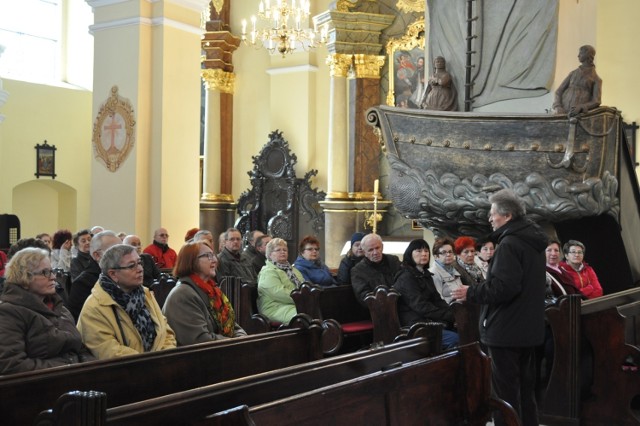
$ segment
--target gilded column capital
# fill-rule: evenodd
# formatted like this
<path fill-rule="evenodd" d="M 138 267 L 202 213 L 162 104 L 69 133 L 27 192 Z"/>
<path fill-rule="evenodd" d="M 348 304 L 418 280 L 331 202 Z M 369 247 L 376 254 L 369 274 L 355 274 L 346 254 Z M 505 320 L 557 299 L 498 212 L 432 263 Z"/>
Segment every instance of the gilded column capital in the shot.
<path fill-rule="evenodd" d="M 382 56 L 361 54 L 354 54 L 354 65 L 356 78 L 369 78 L 380 79 L 380 71 L 386 60 L 386 56 Z"/>
<path fill-rule="evenodd" d="M 220 69 L 201 69 L 201 76 L 207 90 L 218 90 L 223 93 L 233 94 L 235 87 L 235 74 L 231 72 L 227 72 Z"/>
<path fill-rule="evenodd" d="M 328 56 L 326 62 L 330 69 L 330 75 L 333 77 L 347 77 L 348 72 L 351 67 L 352 63 L 352 55 L 350 54 L 333 53 Z"/>

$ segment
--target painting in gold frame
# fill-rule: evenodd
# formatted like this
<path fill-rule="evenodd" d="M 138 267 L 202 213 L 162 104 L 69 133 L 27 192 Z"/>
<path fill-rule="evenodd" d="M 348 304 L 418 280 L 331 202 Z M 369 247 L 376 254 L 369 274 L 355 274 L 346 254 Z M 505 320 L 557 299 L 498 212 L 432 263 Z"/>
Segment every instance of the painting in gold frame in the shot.
<path fill-rule="evenodd" d="M 426 89 L 426 83 L 425 36 L 425 20 L 421 19 L 409 25 L 406 34 L 400 38 L 389 40 L 386 47 L 389 67 L 389 88 L 386 101 L 388 105 L 407 108 L 419 108 Z"/>

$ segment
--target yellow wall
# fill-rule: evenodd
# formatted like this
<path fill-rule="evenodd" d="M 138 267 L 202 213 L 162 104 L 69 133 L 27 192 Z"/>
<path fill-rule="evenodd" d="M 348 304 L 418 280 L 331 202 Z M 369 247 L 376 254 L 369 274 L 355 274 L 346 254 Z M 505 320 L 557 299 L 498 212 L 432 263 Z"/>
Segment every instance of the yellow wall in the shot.
<path fill-rule="evenodd" d="M 91 91 L 41 85 L 3 79 L 4 90 L 9 91 L 9 98 L 1 111 L 6 117 L 4 122 L 0 124 L 0 180 L 2 189 L 0 193 L 0 213 L 16 214 L 20 218 L 22 236 L 32 236 L 42 232 L 53 232 L 62 226 L 74 230 L 89 226 L 90 187 L 91 139 Z M 56 147 L 56 178 L 44 177 L 38 179 L 34 176 L 36 160 L 35 144 L 42 144 L 44 140 Z"/>

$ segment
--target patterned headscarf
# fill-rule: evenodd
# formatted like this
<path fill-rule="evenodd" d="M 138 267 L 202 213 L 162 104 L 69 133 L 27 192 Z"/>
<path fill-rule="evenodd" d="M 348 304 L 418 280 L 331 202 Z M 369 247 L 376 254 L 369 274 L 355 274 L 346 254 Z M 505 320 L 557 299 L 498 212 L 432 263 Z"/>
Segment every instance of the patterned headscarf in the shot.
<path fill-rule="evenodd" d="M 111 296 L 116 303 L 124 309 L 131 319 L 135 327 L 141 335 L 144 351 L 146 352 L 150 351 L 157 336 L 157 332 L 152 318 L 150 312 L 145 303 L 145 294 L 142 286 L 137 287 L 129 293 L 124 292 L 108 275 L 100 274 L 99 282 L 104 291 Z"/>
<path fill-rule="evenodd" d="M 235 313 L 227 297 L 217 285 L 214 280 L 210 278 L 205 282 L 198 274 L 191 274 L 189 277 L 196 285 L 206 293 L 209 299 L 210 305 L 209 313 L 223 335 L 227 337 L 233 337 L 235 326 Z"/>
<path fill-rule="evenodd" d="M 292 266 L 289 262 L 284 263 L 280 263 L 272 262 L 278 269 L 282 270 L 286 273 L 288 278 L 295 284 L 296 288 L 300 287 L 302 283 L 298 278 L 293 271 Z"/>

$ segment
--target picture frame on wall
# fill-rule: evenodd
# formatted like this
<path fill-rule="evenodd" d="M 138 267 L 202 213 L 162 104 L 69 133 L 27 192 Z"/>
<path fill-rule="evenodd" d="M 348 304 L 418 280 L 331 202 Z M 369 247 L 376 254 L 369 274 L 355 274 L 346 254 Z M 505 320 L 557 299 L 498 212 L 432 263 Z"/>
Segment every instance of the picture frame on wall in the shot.
<path fill-rule="evenodd" d="M 389 67 L 389 88 L 386 101 L 388 105 L 404 108 L 419 108 L 427 86 L 426 81 L 427 77 L 425 51 L 425 20 L 421 19 L 409 25 L 406 33 L 403 37 L 389 40 L 386 47 Z"/>
<path fill-rule="evenodd" d="M 35 146 L 36 152 L 36 171 L 35 175 L 37 178 L 44 177 L 52 177 L 54 180 L 56 176 L 55 169 L 55 153 L 56 149 L 55 145 L 48 145 L 46 139 L 43 144 L 38 144 Z"/>

